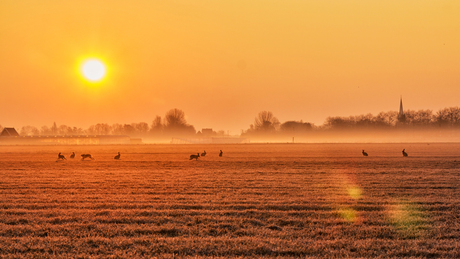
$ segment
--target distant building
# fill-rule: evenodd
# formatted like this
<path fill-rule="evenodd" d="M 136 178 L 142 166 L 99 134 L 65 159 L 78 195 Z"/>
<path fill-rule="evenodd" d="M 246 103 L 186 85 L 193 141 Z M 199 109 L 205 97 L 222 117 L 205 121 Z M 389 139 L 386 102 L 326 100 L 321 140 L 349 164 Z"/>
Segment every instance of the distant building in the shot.
<path fill-rule="evenodd" d="M 1 134 L 0 135 L 0 136 L 11 137 L 18 137 L 19 135 L 17 131 L 16 132 L 15 128 L 4 128 Z"/>
<path fill-rule="evenodd" d="M 400 99 L 400 107 L 398 117 L 398 122 L 404 123 L 406 121 L 406 117 L 403 110 L 402 96 Z"/>

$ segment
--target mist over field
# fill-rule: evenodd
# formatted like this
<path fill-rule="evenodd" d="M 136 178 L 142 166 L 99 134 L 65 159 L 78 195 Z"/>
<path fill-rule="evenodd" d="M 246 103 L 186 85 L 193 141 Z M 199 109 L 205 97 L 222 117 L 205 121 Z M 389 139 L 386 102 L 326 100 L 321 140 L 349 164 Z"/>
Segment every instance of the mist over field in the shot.
<path fill-rule="evenodd" d="M 247 130 L 242 130 L 240 134 L 232 135 L 228 131 L 205 128 L 198 130 L 187 121 L 185 111 L 175 108 L 170 110 L 162 117 L 157 115 L 150 125 L 145 122 L 126 124 L 115 124 L 99 123 L 86 129 L 53 123 L 51 127 L 43 126 L 39 129 L 33 126 L 24 126 L 18 130 L 20 135 L 24 137 L 31 136 L 55 136 L 106 135 L 124 135 L 134 138 L 142 138 L 145 143 L 170 143 L 172 138 L 184 138 L 197 140 L 215 138 L 241 137 L 253 142 L 286 142 L 309 143 L 355 143 L 362 142 L 366 143 L 431 142 L 460 142 L 460 107 L 448 107 L 434 112 L 430 110 L 403 110 L 401 98 L 401 105 L 399 113 L 395 111 L 381 112 L 375 115 L 371 114 L 344 117 L 338 116 L 327 117 L 324 125 L 315 125 L 309 122 L 290 120 L 281 123 L 271 111 L 263 111 L 259 112 Z"/>
<path fill-rule="evenodd" d="M 307 135 L 287 134 L 279 136 L 255 136 L 250 138 L 252 143 L 264 142 L 275 143 L 358 143 L 434 143 L 439 142 L 443 143 L 458 142 L 460 141 L 460 135 L 458 130 L 421 129 L 405 130 L 389 130 L 391 131 L 370 129 L 368 130 L 319 132 L 314 132 Z"/>

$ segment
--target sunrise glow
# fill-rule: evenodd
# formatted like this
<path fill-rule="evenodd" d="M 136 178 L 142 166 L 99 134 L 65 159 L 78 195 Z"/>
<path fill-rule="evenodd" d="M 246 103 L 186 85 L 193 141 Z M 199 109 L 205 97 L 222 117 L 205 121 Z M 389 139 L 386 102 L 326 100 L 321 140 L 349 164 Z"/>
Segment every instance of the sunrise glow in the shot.
<path fill-rule="evenodd" d="M 96 82 L 100 81 L 105 77 L 106 73 L 106 68 L 105 66 L 100 60 L 96 59 L 89 59 L 91 60 L 86 60 L 81 67 L 81 72 L 85 79 L 92 82 Z"/>

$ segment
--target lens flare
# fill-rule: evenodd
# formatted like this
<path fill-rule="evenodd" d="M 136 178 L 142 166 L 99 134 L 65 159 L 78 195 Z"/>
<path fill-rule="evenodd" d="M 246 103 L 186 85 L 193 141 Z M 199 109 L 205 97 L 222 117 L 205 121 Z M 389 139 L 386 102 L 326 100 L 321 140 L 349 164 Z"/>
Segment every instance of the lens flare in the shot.
<path fill-rule="evenodd" d="M 355 186 L 349 186 L 348 188 L 347 186 L 347 191 L 350 197 L 356 200 L 361 198 L 362 194 L 362 192 L 360 188 Z"/>
<path fill-rule="evenodd" d="M 357 212 L 353 209 L 349 208 L 342 208 L 338 210 L 338 213 L 342 219 L 346 220 L 348 222 L 356 222 L 358 218 Z"/>
<path fill-rule="evenodd" d="M 389 219 L 390 222 L 395 228 L 398 231 L 399 235 L 405 238 L 414 238 L 419 237 L 423 234 L 426 229 L 425 215 L 418 207 L 411 203 L 406 201 L 402 201 L 395 204 L 388 209 Z"/>

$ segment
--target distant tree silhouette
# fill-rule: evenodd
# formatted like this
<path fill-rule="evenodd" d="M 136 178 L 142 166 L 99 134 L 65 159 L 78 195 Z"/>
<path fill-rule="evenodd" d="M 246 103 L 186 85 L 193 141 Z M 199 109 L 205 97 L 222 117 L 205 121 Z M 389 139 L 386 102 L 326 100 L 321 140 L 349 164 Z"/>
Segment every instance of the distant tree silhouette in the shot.
<path fill-rule="evenodd" d="M 73 127 L 72 130 L 71 134 L 80 135 L 84 134 L 86 132 L 81 128 Z"/>
<path fill-rule="evenodd" d="M 123 125 L 119 124 L 120 123 L 116 123 L 112 125 L 112 134 L 115 135 L 124 135 L 124 129 Z"/>
<path fill-rule="evenodd" d="M 73 134 L 73 129 L 70 127 L 66 125 L 61 125 L 59 126 L 57 131 L 59 135 L 69 135 Z"/>
<path fill-rule="evenodd" d="M 353 121 L 354 121 L 356 126 L 360 128 L 368 128 L 375 127 L 375 122 L 374 117 L 371 113 L 363 115 L 355 116 L 353 117 Z"/>
<path fill-rule="evenodd" d="M 151 128 L 151 132 L 157 134 L 162 132 L 163 128 L 163 126 L 161 116 L 159 116 L 157 115 L 153 121 L 152 124 Z"/>
<path fill-rule="evenodd" d="M 436 120 L 435 116 L 431 110 L 420 110 L 418 111 L 408 110 L 406 111 L 405 112 L 405 123 L 411 126 L 429 126 L 433 124 Z"/>
<path fill-rule="evenodd" d="M 32 126 L 23 126 L 20 131 L 20 135 L 23 136 L 30 136 L 39 135 L 40 133 L 40 132 L 36 127 Z"/>
<path fill-rule="evenodd" d="M 115 123 L 117 124 L 110 125 L 106 123 L 99 123 L 91 126 L 85 131 L 89 134 L 100 135 L 121 135 L 138 136 L 142 136 L 147 134 L 149 130 L 148 124 L 144 122 L 139 123 L 125 124 L 121 124 Z"/>
<path fill-rule="evenodd" d="M 179 128 L 184 126 L 188 123 L 186 123 L 185 114 L 182 110 L 176 108 L 169 110 L 165 115 L 165 126 L 168 128 Z"/>
<path fill-rule="evenodd" d="M 435 116 L 436 124 L 440 126 L 460 126 L 460 108 L 458 107 L 450 107 L 439 110 Z"/>
<path fill-rule="evenodd" d="M 56 124 L 56 122 L 54 122 L 52 127 L 51 128 L 51 132 L 54 136 L 55 135 L 58 133 L 58 128 Z"/>
<path fill-rule="evenodd" d="M 46 126 L 42 126 L 40 130 L 40 134 L 43 135 L 50 135 L 52 134 L 52 130 Z"/>
<path fill-rule="evenodd" d="M 128 135 L 130 136 L 135 134 L 136 130 L 132 125 L 128 124 L 124 124 L 123 126 L 123 130 L 124 134 Z"/>
<path fill-rule="evenodd" d="M 283 132 L 300 132 L 298 133 L 309 131 L 313 129 L 313 125 L 310 123 L 299 121 L 286 121 L 280 125 L 280 131 Z"/>
<path fill-rule="evenodd" d="M 97 130 L 95 129 L 95 125 L 91 125 L 86 131 L 87 133 L 91 135 L 95 135 L 97 134 Z"/>
<path fill-rule="evenodd" d="M 382 112 L 375 116 L 371 114 L 362 115 L 345 117 L 327 117 L 323 127 L 325 129 L 346 129 L 387 128 L 396 126 L 401 127 L 424 127 L 433 125 L 436 121 L 436 116 L 434 116 L 431 110 L 418 110 L 420 111 L 407 110 L 405 113 L 405 119 L 402 123 L 398 118 L 398 112 L 393 111 L 387 112 Z M 439 115 L 440 118 L 449 117 L 444 115 Z"/>
<path fill-rule="evenodd" d="M 165 114 L 165 123 L 164 128 L 166 132 L 176 134 L 195 134 L 196 132 L 193 126 L 187 124 L 185 117 L 185 113 L 182 110 L 175 108 L 170 110 Z"/>
<path fill-rule="evenodd" d="M 278 129 L 278 128 L 280 124 L 279 120 L 274 116 L 272 112 L 268 111 L 261 111 L 255 119 L 254 124 L 254 129 L 255 131 L 264 132 L 272 132 Z"/>
<path fill-rule="evenodd" d="M 60 125 L 57 130 L 57 134 L 62 135 L 64 135 L 71 134 L 72 130 L 72 128 L 65 125 Z"/>
<path fill-rule="evenodd" d="M 102 135 L 109 135 L 112 131 L 112 127 L 106 123 L 98 123 L 98 124 L 90 126 L 87 131 L 89 133 L 87 134 Z"/>
<path fill-rule="evenodd" d="M 131 126 L 135 129 L 136 135 L 141 136 L 147 134 L 149 131 L 149 125 L 145 122 L 142 122 L 138 123 L 132 123 Z"/>
<path fill-rule="evenodd" d="M 80 128 L 73 127 L 73 128 L 69 126 L 65 125 L 61 125 L 58 127 L 57 134 L 62 135 L 79 135 L 84 133 L 84 131 Z"/>
<path fill-rule="evenodd" d="M 376 116 L 373 119 L 375 123 L 375 126 L 380 128 L 384 127 L 388 127 L 395 126 L 398 121 L 398 112 L 394 111 L 390 111 L 388 112 L 381 112 Z"/>
<path fill-rule="evenodd" d="M 354 119 L 345 117 L 327 117 L 325 122 L 324 124 L 324 128 L 329 129 L 342 129 L 353 128 L 355 125 Z"/>

